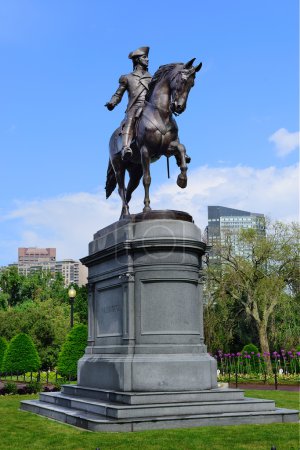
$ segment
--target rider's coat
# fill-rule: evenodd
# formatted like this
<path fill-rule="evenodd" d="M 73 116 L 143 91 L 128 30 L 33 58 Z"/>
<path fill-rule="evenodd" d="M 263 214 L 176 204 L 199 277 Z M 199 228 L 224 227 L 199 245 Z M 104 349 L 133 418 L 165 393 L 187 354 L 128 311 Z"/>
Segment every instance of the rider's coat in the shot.
<path fill-rule="evenodd" d="M 115 106 L 120 102 L 126 90 L 128 93 L 128 105 L 126 111 L 126 115 L 134 115 L 139 107 L 143 106 L 145 99 L 147 93 L 149 88 L 149 84 L 152 78 L 149 72 L 143 72 L 140 70 L 136 70 L 126 75 L 122 75 L 119 80 L 119 86 L 117 90 L 109 102 Z"/>

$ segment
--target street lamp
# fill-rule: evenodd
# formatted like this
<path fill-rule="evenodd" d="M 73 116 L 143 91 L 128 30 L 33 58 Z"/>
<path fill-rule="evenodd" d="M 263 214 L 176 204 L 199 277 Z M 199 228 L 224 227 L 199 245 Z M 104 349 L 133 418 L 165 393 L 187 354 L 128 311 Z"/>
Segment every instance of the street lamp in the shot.
<path fill-rule="evenodd" d="M 70 325 L 71 329 L 73 327 L 73 323 L 74 307 L 74 302 L 76 295 L 76 291 L 73 286 L 71 286 L 68 291 L 68 293 L 70 304 L 71 309 L 70 310 Z"/>

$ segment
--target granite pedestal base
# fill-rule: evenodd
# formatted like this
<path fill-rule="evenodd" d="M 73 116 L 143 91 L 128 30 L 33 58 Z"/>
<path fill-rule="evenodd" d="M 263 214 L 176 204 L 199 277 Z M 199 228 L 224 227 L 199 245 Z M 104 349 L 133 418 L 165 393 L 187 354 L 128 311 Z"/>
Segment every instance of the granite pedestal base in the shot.
<path fill-rule="evenodd" d="M 81 260 L 89 268 L 88 324 L 88 344 L 84 355 L 78 362 L 78 386 L 64 386 L 61 393 L 40 394 L 40 400 L 22 402 L 21 409 L 33 412 L 94 431 L 131 431 L 155 428 L 185 427 L 218 424 L 265 423 L 296 420 L 297 412 L 276 409 L 273 401 L 244 399 L 242 390 L 217 389 L 217 374 L 216 361 L 207 352 L 203 336 L 202 262 L 206 247 L 201 240 L 201 233 L 187 213 L 172 211 L 154 211 L 149 214 L 139 214 L 118 222 L 97 232 L 89 246 L 89 255 Z"/>
<path fill-rule="evenodd" d="M 201 391 L 151 392 L 120 392 L 65 385 L 60 393 L 40 393 L 40 400 L 28 400 L 21 403 L 22 410 L 31 412 L 91 431 L 103 431 L 118 432 L 139 431 L 155 429 L 184 428 L 215 425 L 234 425 L 245 424 L 294 422 L 298 421 L 298 411 L 275 408 L 274 402 L 270 400 L 244 398 L 243 391 L 236 389 L 213 389 Z"/>

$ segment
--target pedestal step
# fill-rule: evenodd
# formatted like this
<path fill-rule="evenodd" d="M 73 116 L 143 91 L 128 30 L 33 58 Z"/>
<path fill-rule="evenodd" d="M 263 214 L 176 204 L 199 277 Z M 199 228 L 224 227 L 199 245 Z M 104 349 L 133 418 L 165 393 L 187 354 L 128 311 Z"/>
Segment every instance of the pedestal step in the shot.
<path fill-rule="evenodd" d="M 216 389 L 215 392 L 206 391 L 179 393 L 166 393 L 166 402 L 162 403 L 163 393 L 121 393 L 129 398 L 139 400 L 147 398 L 149 402 L 142 404 L 128 404 L 113 402 L 109 400 L 100 400 L 79 396 L 77 391 L 77 395 L 67 395 L 66 391 L 73 391 L 65 387 L 63 393 L 40 393 L 40 400 L 30 400 L 21 402 L 21 409 L 45 416 L 63 422 L 93 431 L 132 431 L 167 428 L 180 428 L 197 426 L 284 422 L 298 421 L 298 412 L 293 410 L 277 409 L 273 401 L 256 399 L 244 398 L 243 391 L 230 389 Z M 176 401 L 171 395 L 175 396 L 178 395 L 177 399 L 192 398 L 196 401 Z M 120 393 L 106 392 L 107 396 L 119 395 Z M 79 387 L 74 386 L 73 393 Z M 103 395 L 104 391 L 100 391 L 98 395 Z M 158 398 L 161 403 L 154 403 Z M 235 394 L 240 398 L 234 399 Z M 204 400 L 200 400 L 201 395 Z"/>
<path fill-rule="evenodd" d="M 275 409 L 275 403 L 271 400 L 264 400 L 247 398 L 242 401 L 230 401 L 226 400 L 220 401 L 177 403 L 154 404 L 136 405 L 125 405 L 108 402 L 93 401 L 90 399 L 72 397 L 57 393 L 54 394 L 40 394 L 40 402 L 49 403 L 72 409 L 84 411 L 89 413 L 102 415 L 111 418 L 120 419 L 154 417 L 160 417 L 174 415 L 182 415 L 205 414 L 235 412 L 270 411 Z"/>
<path fill-rule="evenodd" d="M 206 401 L 240 400 L 243 400 L 244 396 L 244 390 L 228 388 L 227 389 L 221 388 L 197 391 L 165 392 L 124 392 L 91 388 L 75 385 L 62 385 L 62 394 L 80 397 L 90 398 L 94 400 L 101 400 L 131 405 L 148 404 L 172 403 Z"/>

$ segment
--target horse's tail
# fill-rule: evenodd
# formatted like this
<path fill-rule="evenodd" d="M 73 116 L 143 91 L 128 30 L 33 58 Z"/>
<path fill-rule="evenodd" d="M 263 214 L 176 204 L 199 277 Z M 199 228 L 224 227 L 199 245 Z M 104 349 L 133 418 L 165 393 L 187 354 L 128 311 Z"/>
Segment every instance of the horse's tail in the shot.
<path fill-rule="evenodd" d="M 106 183 L 105 188 L 106 194 L 106 198 L 107 200 L 114 190 L 117 184 L 117 182 L 114 170 L 110 160 L 108 165 Z"/>

